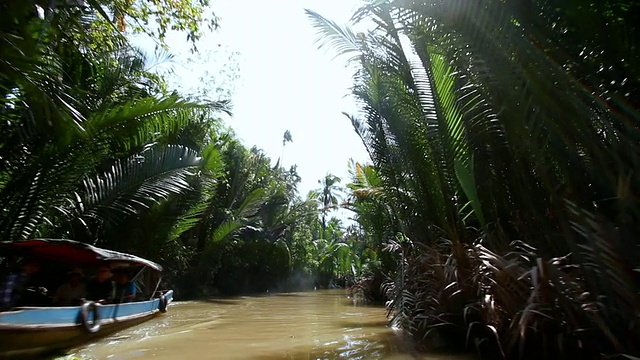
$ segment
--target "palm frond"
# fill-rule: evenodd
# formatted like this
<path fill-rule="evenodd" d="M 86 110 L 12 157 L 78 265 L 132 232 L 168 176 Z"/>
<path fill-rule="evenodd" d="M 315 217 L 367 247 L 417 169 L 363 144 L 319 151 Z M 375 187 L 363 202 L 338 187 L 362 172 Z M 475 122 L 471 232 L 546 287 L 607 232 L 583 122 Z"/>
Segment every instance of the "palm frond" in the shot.
<path fill-rule="evenodd" d="M 101 173 L 85 178 L 82 190 L 75 193 L 73 198 L 67 200 L 68 206 L 57 207 L 59 211 L 72 220 L 79 218 L 92 219 L 110 222 L 115 221 L 125 215 L 133 215 L 142 209 L 167 198 L 173 194 L 181 194 L 190 188 L 186 178 L 193 174 L 193 169 L 202 165 L 202 158 L 192 150 L 181 146 L 169 146 L 162 149 L 152 147 L 141 153 L 122 161 L 118 161 L 107 170 Z"/>
<path fill-rule="evenodd" d="M 265 189 L 261 188 L 255 189 L 246 196 L 241 204 L 233 211 L 235 217 L 242 218 L 247 218 L 252 217 L 256 215 L 260 207 L 264 204 L 267 199 Z"/>
<path fill-rule="evenodd" d="M 242 225 L 242 221 L 234 219 L 223 222 L 214 231 L 211 239 L 211 243 L 216 243 L 221 241 L 233 234 L 236 230 L 240 229 Z"/>
<path fill-rule="evenodd" d="M 318 34 L 316 41 L 320 49 L 322 48 L 329 47 L 336 52 L 336 57 L 351 53 L 355 53 L 359 51 L 359 41 L 355 34 L 348 27 L 342 27 L 335 22 L 324 17 L 318 13 L 308 9 L 305 9 L 305 13 L 310 19 Z"/>

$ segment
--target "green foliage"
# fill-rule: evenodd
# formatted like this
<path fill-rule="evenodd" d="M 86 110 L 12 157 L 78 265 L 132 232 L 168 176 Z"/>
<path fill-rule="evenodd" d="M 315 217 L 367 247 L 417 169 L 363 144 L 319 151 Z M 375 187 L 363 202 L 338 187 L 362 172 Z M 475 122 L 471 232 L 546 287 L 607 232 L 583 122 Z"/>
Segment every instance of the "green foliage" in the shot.
<path fill-rule="evenodd" d="M 322 187 L 319 189 L 311 191 L 308 195 L 309 199 L 317 201 L 320 208 L 322 227 L 322 238 L 327 240 L 327 235 L 326 231 L 327 227 L 326 218 L 330 212 L 337 209 L 339 204 L 339 193 L 341 190 L 338 184 L 342 181 L 340 178 L 332 174 L 328 174 L 322 179 L 317 181 Z"/>
<path fill-rule="evenodd" d="M 54 40 L 66 37 L 58 19 L 83 15 L 64 12 L 52 13 L 50 25 L 36 17 L 29 9 L 16 5 L 7 7 L 6 17 L 14 19 L 12 27 L 3 29 L 3 39 L 14 38 L 13 49 L 24 55 L 21 60 L 3 52 L 2 56 L 12 71 L 5 73 L 0 87 L 9 101 L 2 107 L 3 140 L 0 146 L 3 162 L 0 172 L 0 197 L 5 205 L 0 218 L 0 232 L 3 240 L 18 240 L 36 236 L 69 236 L 95 242 L 100 237 L 98 230 L 107 223 L 114 225 L 124 217 L 136 214 L 141 207 L 148 207 L 175 194 L 184 193 L 189 187 L 186 182 L 192 168 L 201 166 L 201 161 L 195 152 L 181 146 L 174 146 L 167 140 L 191 124 L 198 122 L 211 111 L 226 110 L 224 103 L 208 104 L 194 104 L 175 97 L 156 98 L 150 94 L 155 85 L 142 80 L 145 74 L 141 67 L 145 60 L 138 52 L 122 49 L 116 52 L 90 52 L 83 43 L 69 37 L 57 46 L 33 43 L 15 34 L 44 31 Z"/>
<path fill-rule="evenodd" d="M 286 130 L 283 136 L 283 146 L 288 142 L 292 142 L 292 136 L 289 130 Z"/>
<path fill-rule="evenodd" d="M 216 118 L 221 111 L 230 114 L 229 101 L 188 100 L 168 90 L 164 76 L 151 71 L 155 62 L 130 45 L 123 32 L 145 32 L 163 45 L 168 31 L 184 31 L 194 47 L 205 26 L 216 27 L 217 18 L 206 15 L 209 1 L 88 1 L 81 6 L 36 2 L 44 17 L 31 2 L 0 3 L 0 89 L 3 99 L 0 105 L 0 194 L 0 240 L 15 241 L 35 237 L 55 237 L 70 238 L 144 256 L 161 262 L 167 271 L 165 279 L 183 295 L 203 295 L 214 288 L 227 292 L 262 291 L 287 286 L 291 273 L 310 278 L 317 275 L 321 266 L 332 276 L 335 271 L 346 272 L 345 253 L 340 251 L 341 231 L 340 225 L 330 222 L 331 247 L 314 247 L 320 215 L 315 202 L 297 197 L 299 178 L 295 167 L 271 166 L 271 160 L 258 148 L 247 148 Z M 324 195 L 323 217 L 339 204 L 333 193 L 337 179 L 327 177 L 329 193 Z M 293 140 L 288 130 L 284 135 L 283 145 Z"/>
<path fill-rule="evenodd" d="M 105 1 L 97 0 L 86 0 L 88 5 L 101 15 L 101 21 L 94 22 L 94 29 L 99 33 L 111 28 L 123 32 L 128 30 L 134 33 L 143 33 L 158 41 L 159 46 L 167 47 L 166 36 L 168 31 L 187 32 L 186 40 L 192 43 L 192 50 L 196 51 L 196 44 L 203 34 L 203 30 L 212 31 L 218 27 L 219 19 L 209 8 L 210 0 L 191 1 L 187 0 L 175 0 L 171 1 L 159 0 L 109 0 Z"/>
<path fill-rule="evenodd" d="M 373 166 L 352 165 L 351 194 L 345 203 L 369 237 L 395 257 L 395 280 L 386 285 L 393 320 L 421 342 L 436 335 L 499 358 L 576 358 L 638 356 L 640 349 L 631 339 L 638 338 L 638 242 L 638 181 L 630 175 L 640 160 L 637 120 L 639 104 L 631 95 L 638 90 L 637 59 L 637 25 L 632 15 L 639 5 L 625 1 L 582 2 L 540 1 L 397 1 L 371 1 L 354 15 L 354 22 L 367 19 L 375 28 L 357 35 L 313 12 L 307 11 L 320 35 L 319 45 L 333 47 L 338 54 L 349 54 L 351 63 L 358 66 L 352 91 L 360 103 L 360 113 L 348 116 L 371 156 Z"/>
<path fill-rule="evenodd" d="M 192 191 L 199 183 L 200 172 L 215 177 L 220 167 L 219 156 L 209 148 L 202 154 L 214 113 L 228 110 L 227 102 L 195 103 L 162 93 L 162 81 L 146 70 L 147 59 L 116 32 L 106 32 L 103 36 L 111 38 L 106 47 L 93 47 L 95 34 L 88 30 L 102 14 L 98 3 L 90 2 L 87 9 L 68 7 L 52 9 L 43 4 L 44 20 L 38 17 L 35 8 L 27 3 L 12 2 L 2 5 L 0 40 L 9 46 L 0 49 L 0 89 L 4 94 L 0 112 L 3 136 L 0 145 L 0 197 L 4 205 L 0 217 L 0 235 L 2 240 L 13 241 L 38 236 L 67 237 L 143 254 L 156 259 L 166 255 L 156 249 L 166 248 L 187 255 L 168 234 L 175 223 L 187 210 L 181 203 L 169 207 L 167 202 L 193 197 Z M 147 227 L 144 221 L 160 220 L 154 230 L 143 235 L 148 242 L 135 238 L 139 230 Z M 118 230 L 127 224 L 130 231 L 124 237 Z"/>

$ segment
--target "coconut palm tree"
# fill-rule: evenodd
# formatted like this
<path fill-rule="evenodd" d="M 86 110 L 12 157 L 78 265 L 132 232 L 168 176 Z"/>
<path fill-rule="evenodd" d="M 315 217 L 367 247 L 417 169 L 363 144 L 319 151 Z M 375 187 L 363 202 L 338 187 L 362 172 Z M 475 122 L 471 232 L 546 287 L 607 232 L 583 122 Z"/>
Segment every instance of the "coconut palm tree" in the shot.
<path fill-rule="evenodd" d="M 319 205 L 321 217 L 322 234 L 322 238 L 326 240 L 326 230 L 327 226 L 326 217 L 332 211 L 338 209 L 340 202 L 338 194 L 341 190 L 338 184 L 342 181 L 340 178 L 331 174 L 327 174 L 324 178 L 318 181 L 322 188 L 311 191 L 308 197 L 317 201 Z"/>
<path fill-rule="evenodd" d="M 289 130 L 286 130 L 283 136 L 282 147 L 282 154 L 278 162 L 278 163 L 282 162 L 283 164 L 284 155 L 284 151 L 286 143 L 291 142 L 292 142 L 292 136 Z"/>

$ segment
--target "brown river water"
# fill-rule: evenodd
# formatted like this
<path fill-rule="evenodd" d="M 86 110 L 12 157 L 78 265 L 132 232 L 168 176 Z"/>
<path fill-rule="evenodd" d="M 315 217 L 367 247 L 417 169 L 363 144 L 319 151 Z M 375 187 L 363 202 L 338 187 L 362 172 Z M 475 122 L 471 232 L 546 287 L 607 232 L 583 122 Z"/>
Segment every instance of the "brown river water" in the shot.
<path fill-rule="evenodd" d="M 458 355 L 417 353 L 401 333 L 386 326 L 386 310 L 381 306 L 358 306 L 341 290 L 318 291 L 195 301 L 171 303 L 168 312 L 147 322 L 71 351 L 71 355 L 84 359 L 126 360 L 131 359 L 253 359 L 257 360 L 290 359 L 380 359 L 466 360 L 472 358 Z"/>

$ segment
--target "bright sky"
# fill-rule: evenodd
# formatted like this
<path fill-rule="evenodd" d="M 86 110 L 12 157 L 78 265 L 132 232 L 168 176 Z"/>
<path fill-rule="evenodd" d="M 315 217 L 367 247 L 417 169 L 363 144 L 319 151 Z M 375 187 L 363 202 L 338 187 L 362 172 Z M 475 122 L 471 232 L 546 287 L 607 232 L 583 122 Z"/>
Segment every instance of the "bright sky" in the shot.
<path fill-rule="evenodd" d="M 274 163 L 281 156 L 283 134 L 287 129 L 292 133 L 293 142 L 286 145 L 284 152 L 284 164 L 286 168 L 297 163 L 302 182 L 299 189 L 303 197 L 310 190 L 319 187 L 318 180 L 329 172 L 342 177 L 344 185 L 348 177 L 347 166 L 349 158 L 368 163 L 369 158 L 360 139 L 355 133 L 351 124 L 342 112 L 354 113 L 356 108 L 352 99 L 347 97 L 352 81 L 353 70 L 347 69 L 344 58 L 333 59 L 334 53 L 316 49 L 316 32 L 304 12 L 305 7 L 341 24 L 346 24 L 361 2 L 356 0 L 282 0 L 260 1 L 216 0 L 212 2 L 214 12 L 221 18 L 221 29 L 206 36 L 197 44 L 202 55 L 198 59 L 189 61 L 188 45 L 183 34 L 169 38 L 170 52 L 177 55 L 174 68 L 180 87 L 232 87 L 233 117 L 228 123 L 249 148 L 254 145 L 264 150 Z M 201 76 L 211 81 L 210 85 L 199 83 Z M 239 75 L 239 79 L 229 79 L 230 74 Z"/>

